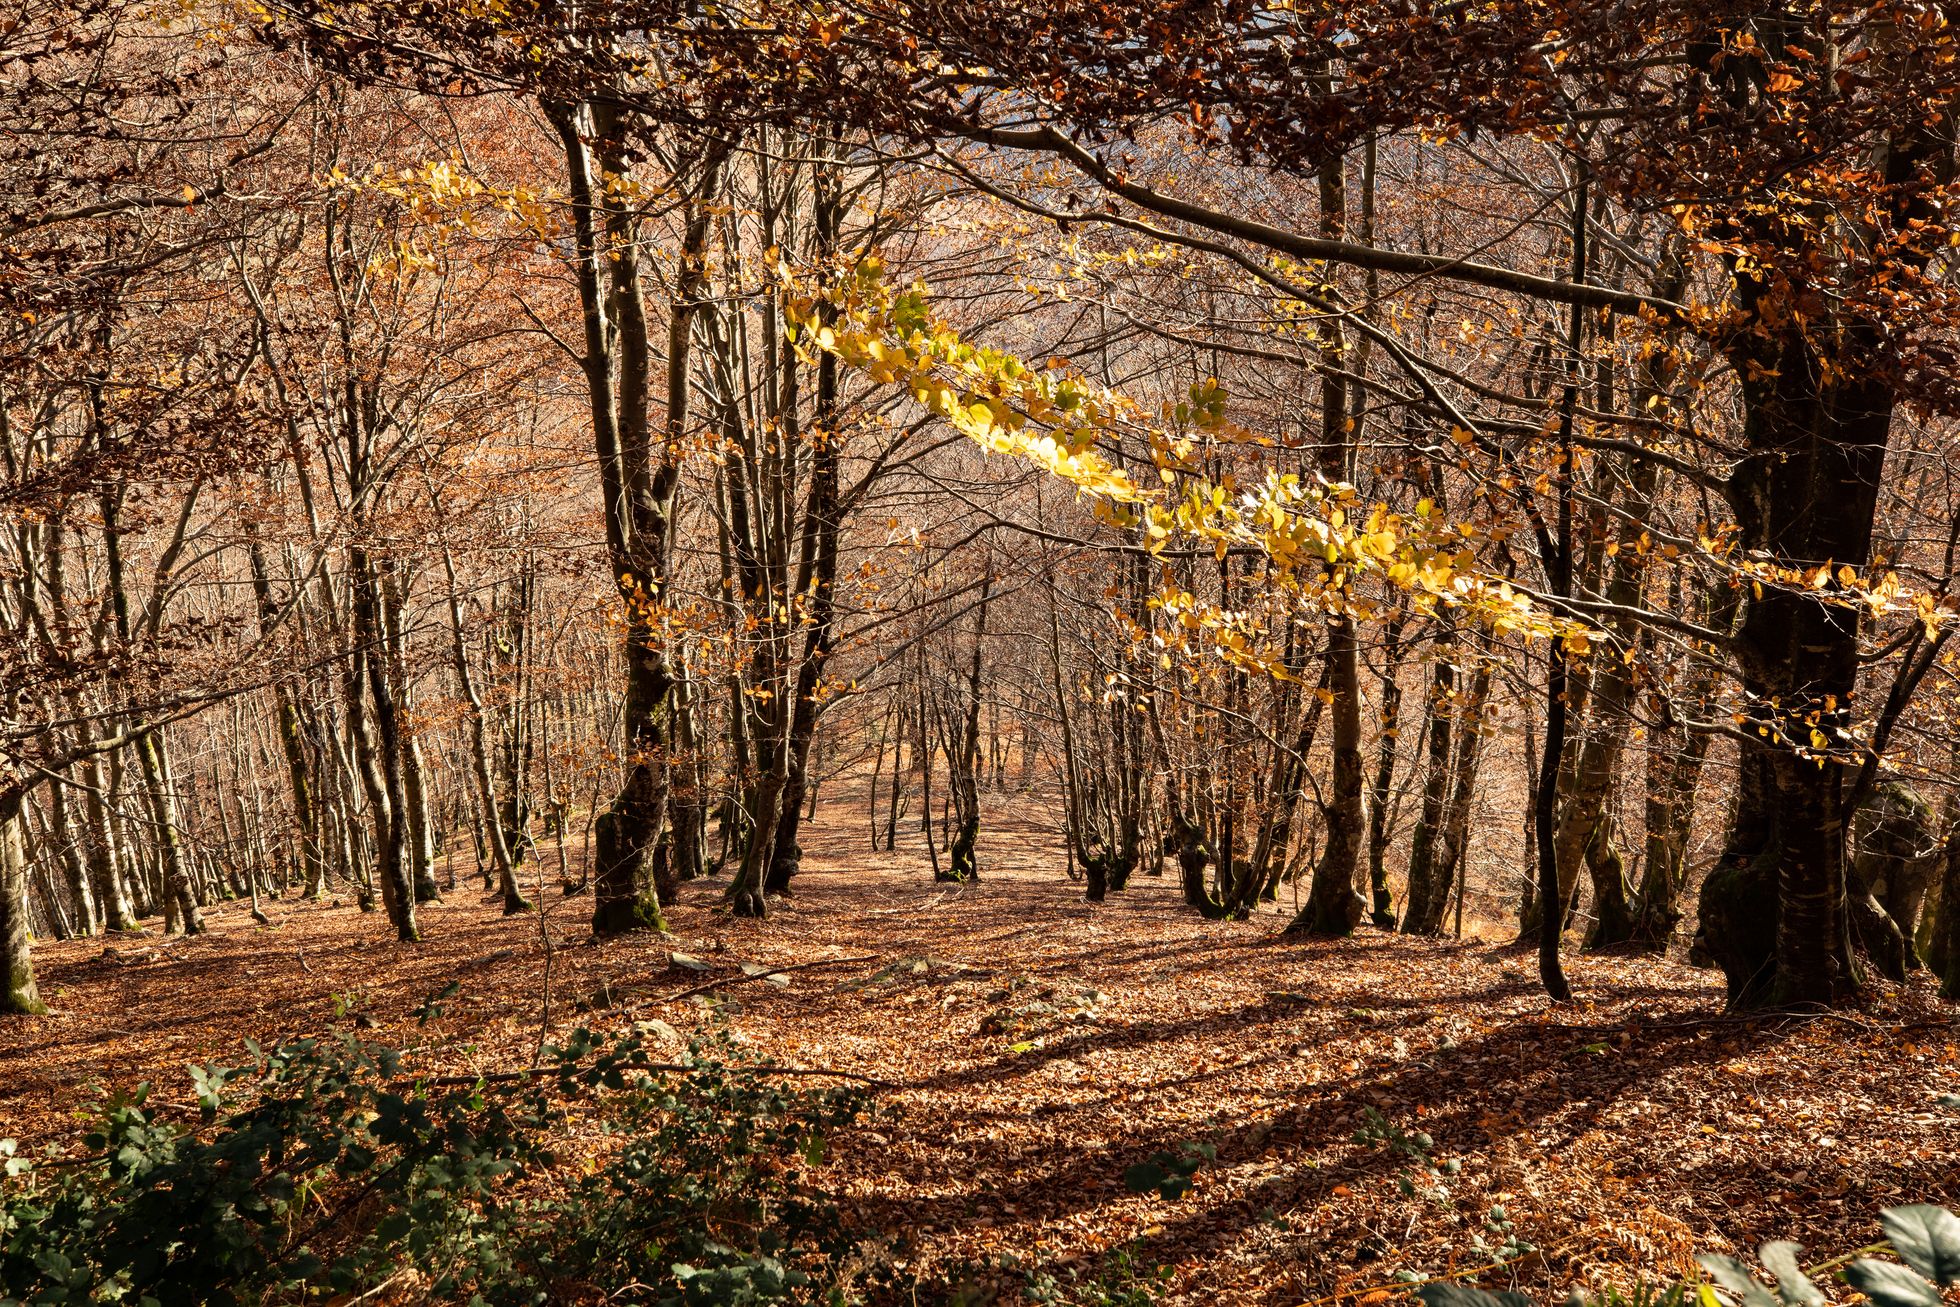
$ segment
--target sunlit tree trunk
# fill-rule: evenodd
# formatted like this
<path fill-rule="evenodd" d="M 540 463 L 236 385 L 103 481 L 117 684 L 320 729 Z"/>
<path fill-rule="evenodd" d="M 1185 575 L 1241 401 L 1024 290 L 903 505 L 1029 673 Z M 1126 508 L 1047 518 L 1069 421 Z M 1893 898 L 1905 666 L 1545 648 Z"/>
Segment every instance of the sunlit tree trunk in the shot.
<path fill-rule="evenodd" d="M 371 703 L 375 751 L 365 766 L 377 846 L 377 874 L 385 909 L 400 941 L 419 941 L 415 891 L 408 858 L 408 817 L 397 679 L 387 650 L 376 566 L 364 548 L 355 548 L 350 556 L 351 590 L 355 639 L 366 651 L 358 659 Z M 351 703 L 358 703 L 363 689 L 358 682 L 350 687 Z M 365 742 L 365 729 L 356 737 Z"/>
<path fill-rule="evenodd" d="M 1455 906 L 1454 932 L 1460 937 L 1463 905 L 1466 894 L 1473 816 L 1485 741 L 1489 729 L 1484 719 L 1492 678 L 1492 667 L 1489 658 L 1480 660 L 1461 709 L 1450 797 L 1443 820 L 1440 846 L 1437 853 L 1438 887 L 1435 893 L 1436 930 L 1430 933 L 1440 933 L 1443 903 L 1453 895 Z"/>
<path fill-rule="evenodd" d="M 324 893 L 326 870 L 313 785 L 293 685 L 283 678 L 274 687 L 278 732 L 298 837 L 305 895 L 316 898 Z M 252 580 L 260 639 L 264 640 L 278 612 L 263 548 L 255 533 L 248 538 L 247 552 Z"/>
<path fill-rule="evenodd" d="M 32 964 L 27 895 L 27 862 L 25 844 L 23 796 L 16 792 L 0 797 L 0 1012 L 34 1016 L 46 1011 L 38 992 Z"/>

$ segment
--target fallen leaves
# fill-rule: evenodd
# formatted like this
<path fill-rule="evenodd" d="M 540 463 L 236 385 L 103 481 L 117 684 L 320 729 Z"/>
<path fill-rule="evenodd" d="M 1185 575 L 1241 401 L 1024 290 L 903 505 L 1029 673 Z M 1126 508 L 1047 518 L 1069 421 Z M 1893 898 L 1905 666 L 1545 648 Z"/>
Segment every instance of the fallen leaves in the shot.
<path fill-rule="evenodd" d="M 899 1239 L 906 1272 L 930 1286 L 1005 1252 L 1047 1266 L 1093 1267 L 1129 1247 L 1140 1265 L 1172 1267 L 1171 1300 L 1289 1304 L 1339 1295 L 1373 1307 L 1405 1293 L 1408 1278 L 1474 1271 L 1487 1212 L 1500 1207 L 1516 1236 L 1542 1249 L 1479 1276 L 1553 1301 L 1574 1283 L 1620 1286 L 1692 1272 L 1694 1255 L 1791 1238 L 1829 1256 L 1869 1243 L 1878 1206 L 1960 1200 L 1960 1052 L 1949 1012 L 1918 987 L 1889 995 L 1857 1025 L 1804 1018 L 1734 1022 L 1719 1013 L 1720 983 L 1695 970 L 1651 960 L 1574 957 L 1589 1009 L 1553 1008 L 1502 948 L 1365 933 L 1350 941 L 1303 943 L 1279 938 L 1283 918 L 1208 923 L 1180 905 L 1173 877 L 1140 876 L 1100 907 L 1081 902 L 1059 872 L 1060 851 L 1032 824 L 998 816 L 982 831 L 982 881 L 941 903 L 916 856 L 864 853 L 845 799 L 818 820 L 795 897 L 765 924 L 714 915 L 717 886 L 686 886 L 672 937 L 554 945 L 552 1024 L 655 1022 L 678 1043 L 705 1013 L 718 1013 L 760 1053 L 896 1083 L 863 1127 L 832 1139 L 823 1169 L 853 1221 Z M 134 1082 L 186 1097 L 189 1061 L 236 1061 L 242 1040 L 346 1028 L 356 1015 L 397 1043 L 420 1039 L 413 1009 L 447 980 L 462 983 L 438 1036 L 450 1041 L 459 1071 L 523 1066 L 537 1038 L 545 956 L 533 920 L 464 888 L 427 913 L 428 943 L 402 947 L 351 906 L 271 903 L 276 929 L 253 928 L 239 905 L 212 911 L 213 931 L 193 941 L 56 942 L 39 951 L 55 1017 L 0 1023 L 0 1132 L 30 1147 L 75 1140 L 94 1087 Z M 1436 1173 L 1402 1188 L 1409 1160 L 1353 1140 L 1368 1111 L 1433 1145 Z M 1124 1189 L 1125 1170 L 1163 1156 L 1200 1159 L 1189 1192 L 1172 1201 Z M 550 895 L 545 910 L 554 938 L 577 937 L 587 903 Z"/>

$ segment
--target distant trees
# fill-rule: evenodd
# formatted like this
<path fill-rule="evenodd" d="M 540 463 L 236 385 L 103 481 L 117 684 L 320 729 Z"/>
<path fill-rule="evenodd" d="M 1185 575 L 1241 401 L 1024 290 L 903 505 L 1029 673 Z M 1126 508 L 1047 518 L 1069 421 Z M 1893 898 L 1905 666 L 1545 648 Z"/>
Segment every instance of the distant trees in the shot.
<path fill-rule="evenodd" d="M 1859 713 L 1863 617 L 1909 623 L 1901 640 L 1917 654 L 1943 613 L 1943 575 L 1912 604 L 1891 602 L 1904 577 L 1871 547 L 1898 403 L 1945 415 L 1951 399 L 1931 362 L 1950 348 L 1942 210 L 1955 162 L 1945 116 L 1956 78 L 1954 34 L 1940 17 L 1878 5 L 1818 5 L 1799 13 L 1736 14 L 1656 0 L 1635 19 L 1565 5 L 1527 6 L 1488 23 L 1361 4 L 1272 15 L 1250 5 L 1194 12 L 1124 4 L 901 15 L 872 5 L 853 10 L 849 42 L 821 32 L 819 94 L 921 136 L 942 135 L 1058 160 L 1106 199 L 1065 210 L 1033 191 L 1013 201 L 1062 225 L 1086 221 L 1224 260 L 1275 299 L 1327 317 L 1315 337 L 1339 350 L 1342 332 L 1371 326 L 1327 267 L 1454 284 L 1509 298 L 1518 327 L 1561 305 L 1569 321 L 1539 335 L 1555 389 L 1462 383 L 1462 372 L 1378 332 L 1373 336 L 1410 402 L 1478 459 L 1460 463 L 1537 552 L 1539 609 L 1576 622 L 1632 664 L 1650 629 L 1721 651 L 1734 687 L 1730 707 L 1695 724 L 1738 738 L 1740 802 L 1720 867 L 1704 893 L 1701 937 L 1739 1005 L 1842 1001 L 1860 988 L 1847 918 L 1848 781 L 1888 729 L 1885 711 Z M 1515 202 L 1541 166 L 1577 196 L 1562 270 L 1550 272 L 1348 238 L 1330 220 L 1340 160 L 1385 133 L 1418 128 L 1432 138 L 1479 131 L 1520 143 L 1505 155 Z M 1538 911 L 1563 924 L 1561 863 L 1592 857 L 1599 944 L 1631 938 L 1635 914 L 1597 814 L 1598 780 L 1611 752 L 1567 730 L 1586 688 L 1568 669 L 1581 644 L 1567 636 L 1553 644 L 1537 811 Z M 1718 504 L 1669 548 L 1741 598 L 1732 632 L 1645 605 L 1645 582 L 1616 562 L 1609 582 L 1582 556 L 1633 526 L 1652 542 L 1644 475 L 1579 537 L 1578 460 L 1610 451 L 1663 468 Z M 1137 171 L 1178 114 L 1191 150 L 1214 153 L 1222 141 L 1271 178 L 1315 179 L 1323 199 L 1318 234 Z M 1338 647 L 1331 663 L 1336 729 L 1331 848 L 1305 925 L 1344 930 L 1354 922 L 1352 842 L 1362 825 L 1354 680 Z M 1596 371 L 1627 343 L 1624 322 L 1645 351 L 1688 350 L 1695 370 L 1662 393 Z M 899 49 L 933 51 L 923 67 L 987 65 L 994 75 L 978 92 L 909 73 L 923 64 Z M 1323 478 L 1340 482 L 1344 430 L 1322 428 Z M 1617 673 L 1600 678 L 1598 710 L 1612 714 L 1627 691 Z M 1546 929 L 1546 986 L 1560 993 L 1555 929 Z M 1660 210 L 1691 243 L 1685 250 L 1643 218 Z M 1659 274 L 1655 292 L 1619 286 L 1642 264 Z M 1734 436 L 1710 440 L 1703 422 L 1726 407 Z M 1068 63 L 1097 49 L 1098 77 L 1071 78 Z M 1678 254 L 1693 260 L 1683 276 L 1664 269 Z M 1349 382 L 1330 374 L 1321 389 L 1333 397 Z M 1348 620 L 1343 602 L 1329 620 L 1338 637 Z M 1533 139 L 1555 146 L 1531 162 Z"/>
<path fill-rule="evenodd" d="M 1093 901 L 1176 859 L 1189 907 L 1220 920 L 1284 899 L 1298 933 L 1341 936 L 1365 921 L 1423 936 L 1513 917 L 1557 996 L 1567 930 L 1592 948 L 1665 949 L 1688 906 L 1737 1007 L 1843 1002 L 1923 954 L 1955 986 L 1952 875 L 1886 852 L 1882 806 L 1917 785 L 1922 843 L 1951 842 L 1953 531 L 1953 30 L 1932 10 L 1840 3 L 1772 13 L 1643 0 L 1631 10 L 1545 2 L 1490 15 L 1379 5 L 1144 4 L 683 8 L 651 0 L 477 11 L 292 1 L 249 30 L 193 7 L 171 21 L 99 0 L 69 14 L 33 8 L 1 36 L 4 189 L 0 636 L 0 941 L 14 1009 L 34 1008 L 28 935 L 126 926 L 156 912 L 189 933 L 215 897 L 347 892 L 415 940 L 465 848 L 510 912 L 533 906 L 536 839 L 555 835 L 561 890 L 588 891 L 597 935 L 657 926 L 683 881 L 722 870 L 731 913 L 758 917 L 794 884 L 825 775 L 864 776 L 874 846 L 916 829 L 939 876 L 985 881 L 988 795 L 1034 789 Z"/>

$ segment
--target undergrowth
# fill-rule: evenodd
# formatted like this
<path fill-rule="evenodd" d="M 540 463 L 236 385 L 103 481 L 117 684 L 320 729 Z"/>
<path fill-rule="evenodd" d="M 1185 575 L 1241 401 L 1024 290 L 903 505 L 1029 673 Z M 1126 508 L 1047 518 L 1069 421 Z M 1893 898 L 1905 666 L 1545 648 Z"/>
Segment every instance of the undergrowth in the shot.
<path fill-rule="evenodd" d="M 843 1301 L 849 1247 L 835 1210 L 809 1174 L 824 1161 L 830 1134 L 864 1107 L 857 1091 L 795 1089 L 718 1036 L 697 1039 L 677 1064 L 655 1063 L 640 1030 L 609 1038 L 582 1028 L 544 1052 L 536 1071 L 492 1077 L 443 1077 L 415 1072 L 400 1051 L 344 1035 L 251 1049 L 250 1065 L 196 1069 L 197 1120 L 177 1120 L 142 1087 L 107 1100 L 83 1157 L 32 1159 L 0 1140 L 0 1307 L 111 1302 L 139 1304 L 274 1304 L 375 1299 L 504 1305 L 617 1301 L 682 1306 Z"/>

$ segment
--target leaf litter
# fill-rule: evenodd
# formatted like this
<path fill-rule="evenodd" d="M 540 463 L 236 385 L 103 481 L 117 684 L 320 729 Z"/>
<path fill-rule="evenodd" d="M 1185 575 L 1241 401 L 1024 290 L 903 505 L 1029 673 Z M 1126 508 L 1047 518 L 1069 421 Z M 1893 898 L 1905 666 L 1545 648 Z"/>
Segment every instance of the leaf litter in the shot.
<path fill-rule="evenodd" d="M 204 937 L 52 941 L 36 950 L 51 1017 L 0 1019 L 0 1134 L 33 1149 L 77 1147 L 101 1093 L 149 1079 L 159 1100 L 190 1108 L 192 1064 L 243 1061 L 242 1045 L 348 1028 L 403 1045 L 427 1039 L 415 1009 L 452 980 L 437 1058 L 467 1072 L 524 1066 L 541 1032 L 640 1022 L 677 1047 L 703 1018 L 725 1021 L 747 1047 L 786 1066 L 861 1076 L 884 1085 L 865 1123 L 833 1140 L 822 1169 L 856 1227 L 881 1233 L 922 1300 L 1017 1301 L 1028 1267 L 1095 1275 L 1119 1258 L 1177 1303 L 1378 1304 L 1433 1276 L 1555 1300 L 1567 1290 L 1697 1276 L 1697 1255 L 1737 1255 L 1785 1239 L 1823 1260 L 1869 1244 L 1881 1207 L 1960 1203 L 1960 1027 L 1922 978 L 1859 1013 L 1738 1020 L 1723 1016 L 1717 977 L 1661 959 L 1572 956 L 1576 1004 L 1551 1006 L 1531 983 L 1529 959 L 1488 940 L 1427 941 L 1367 930 L 1344 942 L 1281 939 L 1284 914 L 1208 923 L 1180 905 L 1174 877 L 1142 876 L 1098 906 L 1057 873 L 1062 852 L 1037 824 L 1004 816 L 982 834 L 982 880 L 954 896 L 931 883 L 921 851 L 869 854 L 839 808 L 820 821 L 795 892 L 762 924 L 720 915 L 714 883 L 685 886 L 667 933 L 594 943 L 584 938 L 589 899 L 550 894 L 539 917 L 502 917 L 499 898 L 464 885 L 427 912 L 425 944 L 401 946 L 348 901 L 270 903 L 273 928 L 255 927 L 242 903 L 214 908 Z"/>

